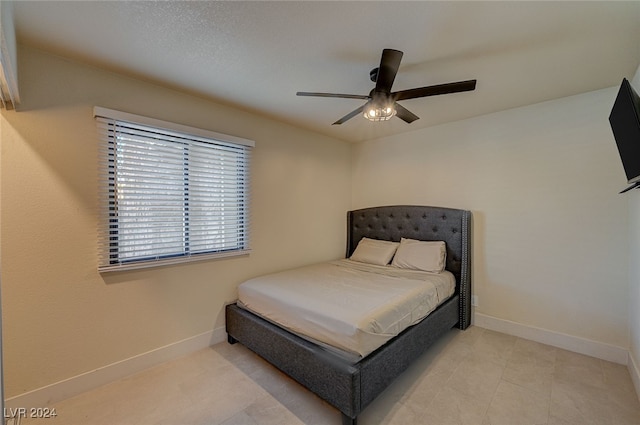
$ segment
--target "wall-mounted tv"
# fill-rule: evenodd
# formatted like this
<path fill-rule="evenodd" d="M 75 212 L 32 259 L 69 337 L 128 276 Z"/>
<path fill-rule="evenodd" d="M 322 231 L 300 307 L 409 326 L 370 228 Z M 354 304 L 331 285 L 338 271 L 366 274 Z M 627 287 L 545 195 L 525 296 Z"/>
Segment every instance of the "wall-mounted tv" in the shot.
<path fill-rule="evenodd" d="M 619 193 L 623 193 L 640 185 L 640 98 L 626 78 L 622 82 L 612 109 L 609 118 L 610 123 L 628 182 L 631 186 Z"/>

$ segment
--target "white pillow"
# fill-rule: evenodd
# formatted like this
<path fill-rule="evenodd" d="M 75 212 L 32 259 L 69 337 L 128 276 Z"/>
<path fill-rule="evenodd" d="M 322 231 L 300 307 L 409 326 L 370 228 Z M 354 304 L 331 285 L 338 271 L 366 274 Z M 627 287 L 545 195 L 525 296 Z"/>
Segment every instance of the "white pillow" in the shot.
<path fill-rule="evenodd" d="M 439 273 L 444 270 L 446 263 L 446 246 L 444 241 L 421 241 L 402 238 L 399 246 L 393 260 L 392 265 L 397 267 Z"/>
<path fill-rule="evenodd" d="M 400 243 L 395 242 L 378 240 L 366 238 L 362 238 L 359 242 L 350 259 L 355 261 L 378 265 L 388 265 L 395 253 Z"/>

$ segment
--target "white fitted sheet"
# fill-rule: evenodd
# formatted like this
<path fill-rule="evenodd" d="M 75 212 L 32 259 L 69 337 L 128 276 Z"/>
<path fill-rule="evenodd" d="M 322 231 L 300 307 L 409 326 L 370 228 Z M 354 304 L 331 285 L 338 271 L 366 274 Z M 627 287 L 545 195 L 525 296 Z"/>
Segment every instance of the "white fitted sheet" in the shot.
<path fill-rule="evenodd" d="M 362 357 L 367 355 L 410 326 L 419 322 L 455 292 L 455 277 L 449 272 L 433 273 L 360 263 L 347 259 L 317 264 L 254 278 L 243 283 L 238 287 L 240 305 L 249 310 L 301 336 Z"/>

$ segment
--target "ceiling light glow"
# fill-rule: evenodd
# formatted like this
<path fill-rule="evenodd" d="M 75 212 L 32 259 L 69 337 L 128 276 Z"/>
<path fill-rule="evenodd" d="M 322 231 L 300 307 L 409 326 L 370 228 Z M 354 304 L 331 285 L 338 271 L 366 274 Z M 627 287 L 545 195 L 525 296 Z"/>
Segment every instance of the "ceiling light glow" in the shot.
<path fill-rule="evenodd" d="M 392 118 L 397 113 L 393 104 L 382 104 L 375 102 L 370 101 L 366 106 L 364 110 L 363 116 L 370 121 L 386 121 Z"/>

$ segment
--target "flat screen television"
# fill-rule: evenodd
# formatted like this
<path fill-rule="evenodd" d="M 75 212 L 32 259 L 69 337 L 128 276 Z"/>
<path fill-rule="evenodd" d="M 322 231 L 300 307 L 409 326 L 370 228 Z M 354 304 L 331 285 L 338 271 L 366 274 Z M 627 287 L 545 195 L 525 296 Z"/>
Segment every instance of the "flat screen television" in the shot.
<path fill-rule="evenodd" d="M 626 176 L 628 183 L 633 185 L 619 193 L 623 193 L 640 185 L 640 98 L 634 90 L 627 79 L 624 77 L 609 117 L 609 120 Z"/>

